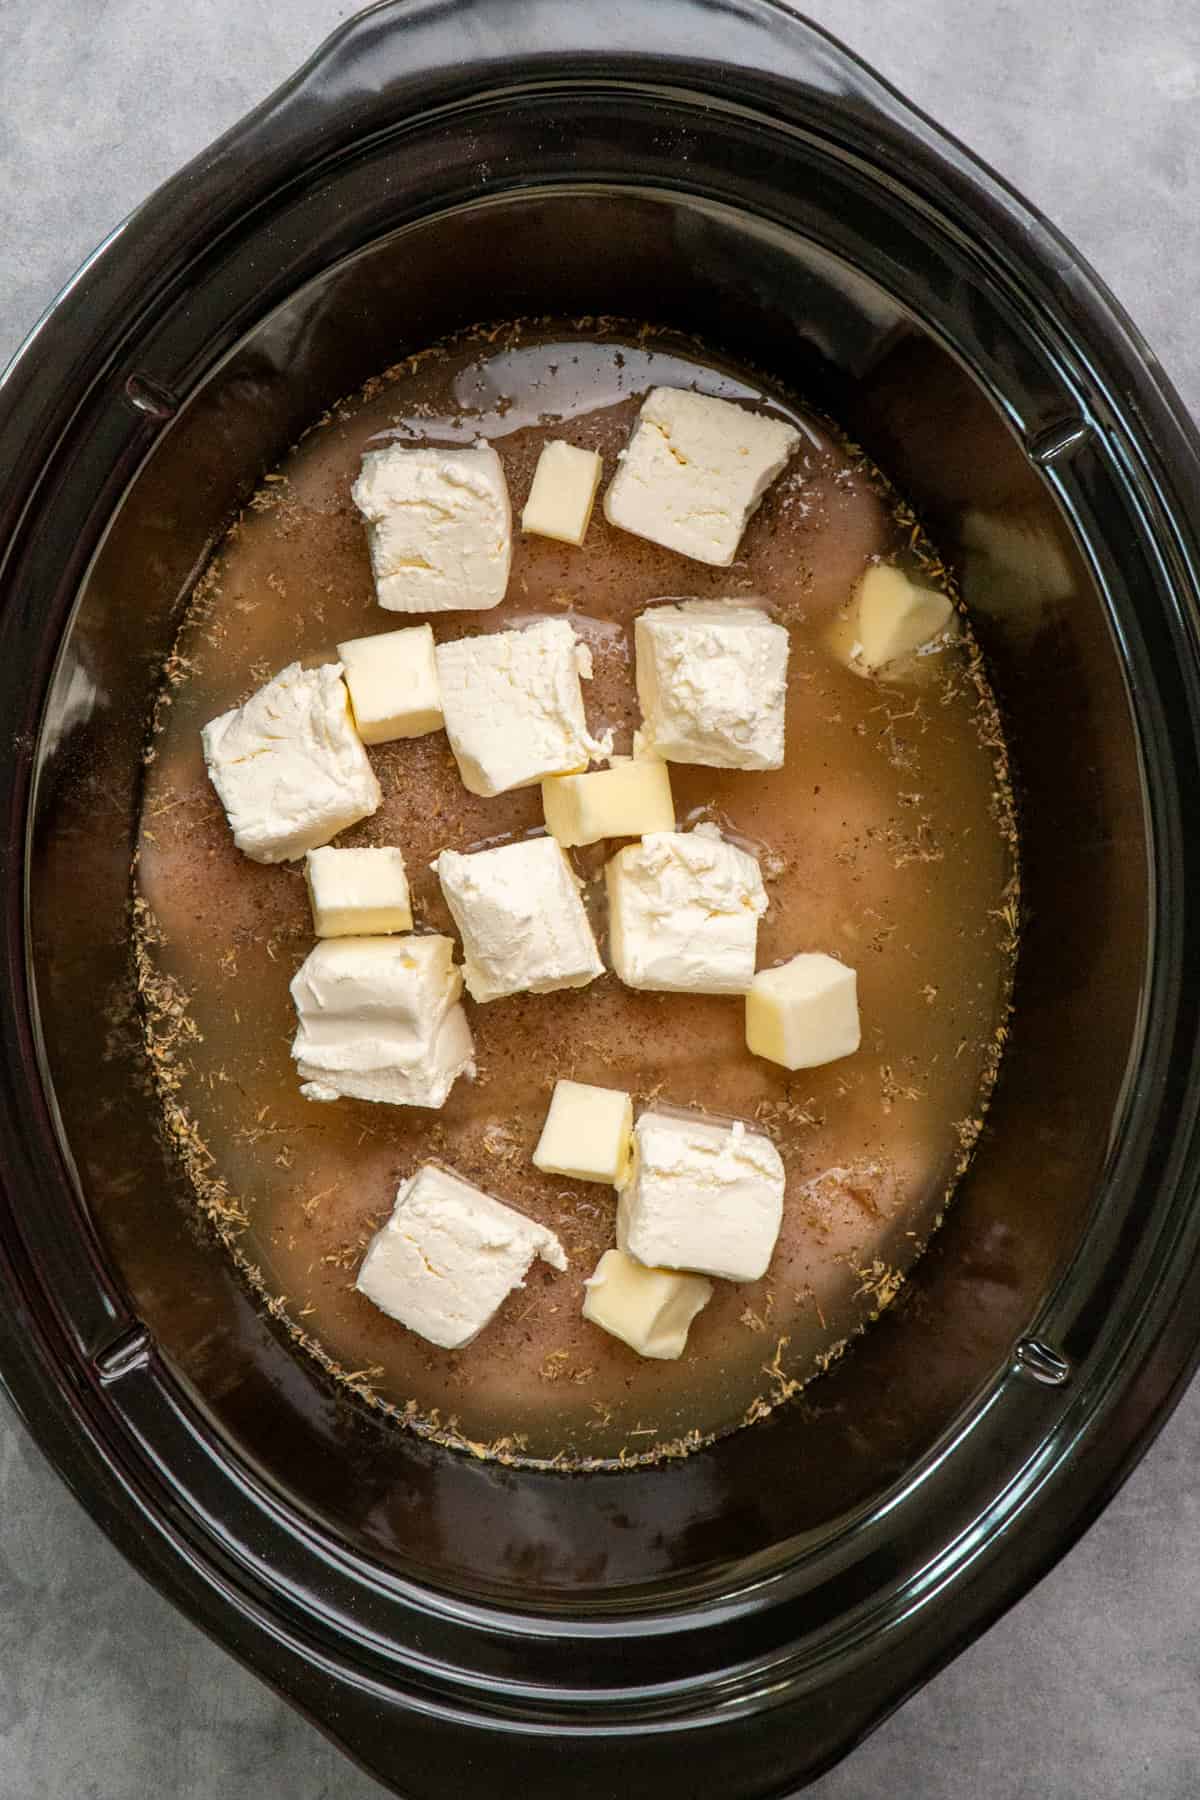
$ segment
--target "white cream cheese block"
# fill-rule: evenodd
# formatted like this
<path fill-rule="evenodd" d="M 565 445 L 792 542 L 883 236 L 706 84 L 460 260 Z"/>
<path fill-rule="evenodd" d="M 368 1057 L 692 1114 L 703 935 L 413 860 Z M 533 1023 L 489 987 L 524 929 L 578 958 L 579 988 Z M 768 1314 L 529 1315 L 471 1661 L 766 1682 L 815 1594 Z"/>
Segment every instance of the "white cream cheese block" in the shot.
<path fill-rule="evenodd" d="M 598 742 L 588 731 L 580 679 L 592 676 L 591 654 L 565 620 L 544 620 L 527 627 L 455 640 L 438 645 L 436 655 L 446 730 L 465 787 L 484 797 L 535 784 L 547 776 L 583 770 L 591 758 L 609 754 L 612 736 Z"/>
<path fill-rule="evenodd" d="M 427 1163 L 399 1189 L 392 1214 L 370 1243 L 357 1277 L 356 1288 L 377 1307 L 437 1347 L 454 1350 L 469 1344 L 491 1321 L 509 1294 L 520 1287 L 536 1256 L 561 1272 L 569 1266 L 561 1244 L 553 1233 L 444 1168 Z"/>
<path fill-rule="evenodd" d="M 651 607 L 635 620 L 636 682 L 643 717 L 642 750 L 668 761 L 747 770 L 776 770 L 784 764 L 789 639 L 787 631 L 754 605 L 724 601 L 685 601 Z"/>
<path fill-rule="evenodd" d="M 538 1169 L 580 1180 L 616 1184 L 622 1175 L 629 1156 L 633 1119 L 632 1097 L 626 1092 L 560 1078 L 556 1083 L 544 1125 L 532 1159 Z"/>
<path fill-rule="evenodd" d="M 522 530 L 577 546 L 582 545 L 592 513 L 595 497 L 602 475 L 602 459 L 597 453 L 561 440 L 549 440 L 540 454 L 528 500 L 522 514 Z"/>
<path fill-rule="evenodd" d="M 592 1276 L 585 1282 L 584 1317 L 628 1345 L 643 1357 L 676 1361 L 683 1353 L 692 1321 L 712 1297 L 713 1285 L 703 1277 L 661 1268 L 648 1268 L 615 1248 L 604 1252 Z"/>
<path fill-rule="evenodd" d="M 817 1067 L 855 1053 L 861 1040 L 856 971 L 825 953 L 802 953 L 780 966 L 756 973 L 746 997 L 746 1044 L 751 1052 L 792 1070 Z"/>
<path fill-rule="evenodd" d="M 434 864 L 448 905 L 463 939 L 466 986 L 476 1002 L 485 1002 L 523 991 L 543 992 L 586 985 L 605 971 L 580 895 L 580 884 L 560 846 L 552 837 L 540 837 L 467 854 L 444 850 Z"/>
<path fill-rule="evenodd" d="M 769 904 L 757 861 L 748 853 L 725 841 L 716 827 L 702 824 L 690 832 L 653 833 L 616 854 L 605 867 L 609 909 L 609 946 L 615 972 L 628 987 L 658 991 L 745 994 L 754 975 L 758 922 Z"/>
<path fill-rule="evenodd" d="M 650 1111 L 642 1114 L 635 1125 L 632 1163 L 620 1191 L 616 1227 L 617 1247 L 646 1266 L 685 1270 L 737 1281 L 754 1281 L 766 1273 L 782 1223 L 785 1173 L 779 1153 L 770 1139 L 737 1123 L 730 1127 L 697 1118 Z"/>
<path fill-rule="evenodd" d="M 380 788 L 353 722 L 340 663 L 307 670 L 293 662 L 240 706 L 214 719 L 203 728 L 202 739 L 207 771 L 226 811 L 238 848 L 255 861 L 271 864 L 301 856 L 377 810 L 381 802 Z"/>
<path fill-rule="evenodd" d="M 702 562 L 727 567 L 734 561 L 746 524 L 800 442 L 800 433 L 784 421 L 751 411 L 732 402 L 675 388 L 655 388 L 647 395 L 629 444 L 604 498 L 604 514 L 611 524 Z"/>
<path fill-rule="evenodd" d="M 379 935 L 411 931 L 413 920 L 404 856 L 397 847 L 345 848 L 326 847 L 307 852 L 305 870 L 316 936 L 323 938 Z"/>
<path fill-rule="evenodd" d="M 547 828 L 563 847 L 588 845 L 609 837 L 630 837 L 674 829 L 675 813 L 667 764 L 654 760 L 630 759 L 615 763 L 611 768 L 582 774 L 551 777 L 542 782 L 543 811 Z"/>
<path fill-rule="evenodd" d="M 453 941 L 442 935 L 393 937 L 348 937 L 323 940 L 309 955 L 290 984 L 299 1026 L 291 1047 L 306 1099 L 325 1101 L 348 1097 L 391 1104 L 441 1108 L 458 1076 L 474 1074 L 474 1048 L 465 1012 L 461 1004 L 462 972 L 453 964 Z"/>
<path fill-rule="evenodd" d="M 426 624 L 348 641 L 337 645 L 358 731 L 364 743 L 375 744 L 423 735 L 442 728 L 443 718 L 432 628 Z"/>
<path fill-rule="evenodd" d="M 510 500 L 501 461 L 493 448 L 480 441 L 470 448 L 443 448 L 394 444 L 365 454 L 351 494 L 367 525 L 368 541 L 378 601 L 387 610 L 420 613 L 493 608 L 504 598 L 509 578 L 512 536 Z"/>

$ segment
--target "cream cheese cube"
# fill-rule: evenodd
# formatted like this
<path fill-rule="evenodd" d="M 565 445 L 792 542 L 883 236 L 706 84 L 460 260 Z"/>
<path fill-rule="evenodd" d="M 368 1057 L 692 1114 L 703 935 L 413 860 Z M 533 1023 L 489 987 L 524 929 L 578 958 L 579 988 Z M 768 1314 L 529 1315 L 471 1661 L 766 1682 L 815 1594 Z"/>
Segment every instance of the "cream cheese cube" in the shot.
<path fill-rule="evenodd" d="M 308 670 L 291 663 L 242 705 L 209 722 L 201 733 L 208 773 L 225 809 L 238 848 L 255 861 L 269 864 L 299 857 L 377 810 L 383 796 L 353 722 L 340 663 Z"/>
<path fill-rule="evenodd" d="M 356 1288 L 378 1308 L 437 1347 L 453 1350 L 469 1344 L 490 1323 L 509 1294 L 519 1288 L 536 1256 L 560 1272 L 567 1270 L 567 1258 L 555 1234 L 444 1168 L 427 1163 L 399 1189 L 391 1216 L 371 1241 L 356 1279 Z"/>
<path fill-rule="evenodd" d="M 672 831 L 676 820 L 667 764 L 649 760 L 629 760 L 596 772 L 547 778 L 541 786 L 546 827 L 563 847 L 588 845 L 609 837 L 640 836 L 649 832 Z"/>
<path fill-rule="evenodd" d="M 523 991 L 543 992 L 586 985 L 605 972 L 580 895 L 580 884 L 560 846 L 552 837 L 520 841 L 467 855 L 443 850 L 435 865 L 446 901 L 463 939 L 466 987 L 476 1002 L 485 1002 Z"/>
<path fill-rule="evenodd" d="M 559 1078 L 556 1083 L 543 1129 L 531 1160 L 541 1170 L 579 1180 L 616 1184 L 622 1175 L 628 1159 L 633 1122 L 632 1096 L 625 1092 Z"/>
<path fill-rule="evenodd" d="M 800 432 L 784 422 L 724 400 L 680 389 L 655 388 L 648 394 L 617 472 L 605 493 L 604 511 L 609 523 L 701 562 L 724 567 L 734 562 L 745 525 L 800 442 Z"/>
<path fill-rule="evenodd" d="M 769 770 L 784 766 L 789 633 L 755 606 L 726 601 L 687 601 L 652 607 L 635 620 L 636 682 L 643 718 L 643 748 L 664 760 L 726 768 Z"/>
<path fill-rule="evenodd" d="M 847 615 L 835 625 L 831 642 L 836 653 L 853 668 L 874 674 L 910 655 L 941 636 L 955 621 L 954 607 L 948 596 L 911 580 L 902 570 L 886 564 L 871 566 L 858 583 Z"/>
<path fill-rule="evenodd" d="M 504 599 L 510 571 L 512 530 L 510 500 L 501 461 L 494 449 L 481 441 L 468 448 L 442 448 L 396 444 L 365 453 L 351 496 L 367 523 L 368 541 L 378 601 L 387 610 L 418 613 L 492 608 Z"/>
<path fill-rule="evenodd" d="M 529 496 L 522 515 L 522 530 L 578 546 L 583 544 L 603 470 L 602 458 L 597 453 L 560 440 L 551 440 L 545 444 L 540 454 Z"/>
<path fill-rule="evenodd" d="M 307 852 L 305 872 L 316 935 L 321 938 L 378 935 L 411 931 L 413 921 L 407 876 L 402 852 L 397 848 L 326 848 Z"/>
<path fill-rule="evenodd" d="M 436 655 L 447 734 L 465 786 L 473 793 L 486 797 L 537 783 L 547 776 L 584 770 L 591 758 L 609 754 L 612 736 L 598 742 L 588 732 L 579 677 L 591 678 L 591 654 L 565 620 L 544 620 L 530 626 L 439 644 Z"/>
<path fill-rule="evenodd" d="M 444 936 L 405 937 L 352 937 L 323 940 L 310 954 L 290 984 L 299 1025 L 291 1048 L 306 1099 L 324 1101 L 347 1097 L 390 1104 L 440 1108 L 459 1075 L 474 1075 L 474 1048 L 461 998 L 462 974 L 453 963 L 453 940 Z"/>
<path fill-rule="evenodd" d="M 650 1111 L 641 1115 L 635 1128 L 632 1163 L 620 1190 L 616 1226 L 617 1248 L 650 1268 L 682 1269 L 736 1281 L 754 1281 L 766 1273 L 782 1223 L 785 1174 L 780 1156 L 770 1139 L 737 1123 L 730 1128 L 700 1119 Z"/>
<path fill-rule="evenodd" d="M 586 1281 L 583 1317 L 619 1339 L 643 1357 L 676 1361 L 684 1351 L 691 1322 L 713 1296 L 713 1286 L 706 1278 L 660 1268 L 648 1268 L 616 1249 L 605 1251 L 593 1275 Z"/>
<path fill-rule="evenodd" d="M 857 1052 L 861 1040 L 856 971 L 827 954 L 803 953 L 778 967 L 756 973 L 746 998 L 746 1043 L 751 1052 L 793 1070 L 818 1067 Z"/>
<path fill-rule="evenodd" d="M 337 646 L 359 734 L 365 744 L 375 744 L 423 735 L 442 728 L 443 720 L 432 627 L 422 625 L 348 641 Z"/>
<path fill-rule="evenodd" d="M 750 986 L 755 968 L 758 921 L 769 905 L 756 858 L 724 840 L 715 826 L 700 825 L 691 832 L 654 833 L 621 851 L 605 866 L 609 909 L 609 945 L 615 972 L 628 987 L 653 991 L 744 994 Z"/>

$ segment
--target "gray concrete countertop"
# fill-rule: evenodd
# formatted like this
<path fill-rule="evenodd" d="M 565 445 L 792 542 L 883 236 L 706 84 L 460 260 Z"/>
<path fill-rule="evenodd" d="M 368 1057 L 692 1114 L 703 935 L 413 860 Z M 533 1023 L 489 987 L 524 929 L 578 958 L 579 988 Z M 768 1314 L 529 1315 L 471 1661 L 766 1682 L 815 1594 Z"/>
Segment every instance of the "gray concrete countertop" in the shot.
<path fill-rule="evenodd" d="M 1194 1800 L 1200 1792 L 1200 1395 L 1193 1389 L 1140 1469 L 1085 1539 L 1034 1592 L 811 1792 L 819 1800 L 1027 1800 Z M 1074 239 L 1131 311 L 1192 408 L 1200 407 L 1200 347 L 1193 284 L 1200 275 L 1200 11 L 1192 0 L 1113 1 L 810 0 L 807 10 L 1008 177 Z M 366 1800 L 380 1791 L 283 1704 L 185 1622 L 123 1563 L 7 1415 L 0 1415 L 0 1800 L 218 1800 L 248 1792 L 263 1800 Z M 0 365 L 81 258 L 140 198 L 271 89 L 354 7 L 335 0 L 38 0 L 0 1 Z"/>

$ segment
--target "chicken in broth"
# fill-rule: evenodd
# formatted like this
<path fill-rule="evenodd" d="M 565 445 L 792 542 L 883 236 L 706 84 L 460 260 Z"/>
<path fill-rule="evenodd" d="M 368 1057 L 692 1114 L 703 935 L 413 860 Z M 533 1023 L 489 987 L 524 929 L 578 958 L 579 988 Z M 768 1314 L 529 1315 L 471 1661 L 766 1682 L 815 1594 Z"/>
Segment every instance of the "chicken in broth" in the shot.
<path fill-rule="evenodd" d="M 585 1467 L 679 1454 L 762 1415 L 823 1368 L 893 1298 L 936 1225 L 973 1144 L 999 1057 L 1015 942 L 1016 849 L 998 718 L 966 619 L 919 655 L 873 673 L 838 651 L 849 599 L 867 569 L 889 564 L 945 587 L 937 557 L 896 492 L 858 450 L 784 391 L 679 337 L 608 324 L 542 325 L 473 331 L 399 365 L 317 423 L 272 475 L 218 547 L 197 589 L 168 668 L 147 772 L 136 873 L 139 975 L 165 1122 L 204 1210 L 283 1329 L 341 1383 L 425 1433 L 515 1460 Z M 633 619 L 662 599 L 753 601 L 789 634 L 785 762 L 778 770 L 669 763 L 677 829 L 707 824 L 757 860 L 768 904 L 756 936 L 759 971 L 819 951 L 856 970 L 862 1044 L 851 1054 L 795 1072 L 746 1048 L 746 1005 L 738 995 L 637 990 L 614 976 L 606 933 L 604 865 L 628 838 L 569 851 L 608 971 L 585 985 L 466 1003 L 476 1065 L 439 1107 L 306 1099 L 289 1048 L 297 1024 L 288 985 L 315 943 L 302 861 L 265 866 L 240 853 L 206 769 L 200 730 L 287 665 L 335 662 L 338 642 L 429 620 L 439 644 L 549 619 L 568 621 L 591 654 L 584 689 L 589 733 L 628 757 L 642 718 L 635 686 Z M 743 1122 L 777 1149 L 785 1177 L 782 1224 L 764 1276 L 715 1282 L 678 1356 L 644 1356 L 583 1316 L 584 1284 L 615 1240 L 615 1187 L 543 1171 L 532 1159 L 558 1079 L 628 1091 L 636 1108 Z M 609 483 L 650 390 L 685 389 L 747 403 L 795 426 L 801 442 L 747 525 L 730 567 L 708 565 L 611 524 L 598 503 L 581 547 L 518 529 L 540 452 L 553 439 L 599 453 Z M 395 444 L 471 445 L 481 439 L 497 451 L 514 508 L 512 564 L 504 600 L 491 610 L 398 615 L 380 610 L 353 484 L 365 451 Z M 441 1165 L 556 1235 L 567 1269 L 537 1259 L 483 1331 L 462 1349 L 441 1349 L 377 1308 L 354 1284 L 366 1249 L 408 1180 L 425 1164 Z M 443 730 L 369 747 L 383 802 L 335 840 L 339 847 L 399 846 L 407 866 L 415 931 L 460 936 L 433 865 L 440 854 L 535 839 L 545 826 L 538 784 L 484 797 L 468 791 Z"/>

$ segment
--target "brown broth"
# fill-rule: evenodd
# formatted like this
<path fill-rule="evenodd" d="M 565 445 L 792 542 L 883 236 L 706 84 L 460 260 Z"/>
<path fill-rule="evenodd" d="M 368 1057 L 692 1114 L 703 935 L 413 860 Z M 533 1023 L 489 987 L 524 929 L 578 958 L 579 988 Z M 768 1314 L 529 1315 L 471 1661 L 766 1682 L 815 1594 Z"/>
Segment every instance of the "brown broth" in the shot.
<path fill-rule="evenodd" d="M 1015 855 L 997 719 L 970 638 L 919 661 L 904 682 L 866 679 L 837 664 L 825 638 L 869 558 L 932 556 L 896 495 L 858 452 L 786 396 L 673 336 L 578 327 L 472 333 L 400 366 L 320 422 L 283 463 L 219 547 L 190 610 L 169 669 L 146 781 L 138 866 L 148 1029 L 161 1073 L 165 1117 L 206 1206 L 281 1324 L 364 1397 L 402 1412 L 416 1428 L 522 1459 L 625 1460 L 685 1449 L 757 1416 L 820 1368 L 893 1296 L 936 1223 L 973 1139 L 999 1052 L 1012 958 Z M 466 442 L 483 433 L 501 453 L 518 521 L 542 443 L 558 434 L 602 453 L 608 478 L 649 385 L 695 385 L 708 392 L 761 401 L 802 427 L 806 443 L 750 524 L 733 568 L 713 570 L 608 527 L 598 506 L 582 550 L 517 533 L 508 598 L 494 611 L 433 616 L 438 638 L 491 631 L 549 614 L 570 618 L 594 649 L 595 679 L 584 687 L 590 725 L 627 751 L 636 722 L 631 622 L 647 601 L 664 596 L 760 596 L 792 635 L 785 770 L 766 774 L 671 766 L 680 822 L 711 818 L 759 853 L 772 906 L 759 932 L 760 968 L 803 950 L 824 949 L 857 966 L 864 1038 L 855 1057 L 796 1075 L 747 1053 L 740 1000 L 634 993 L 609 974 L 584 989 L 469 1006 L 479 1078 L 457 1083 L 443 1111 L 302 1100 L 288 1050 L 294 1026 L 287 984 L 314 941 L 300 866 L 259 867 L 238 853 L 201 759 L 200 728 L 291 660 L 327 661 L 339 640 L 416 621 L 377 608 L 361 522 L 348 493 L 364 448 L 385 438 Z M 539 1173 L 529 1161 L 556 1077 L 630 1088 L 640 1106 L 653 1100 L 753 1120 L 777 1141 L 789 1175 L 783 1230 L 767 1277 L 753 1284 L 720 1283 L 678 1363 L 645 1361 L 580 1317 L 582 1284 L 613 1237 L 614 1191 Z M 379 1312 L 352 1288 L 363 1247 L 391 1209 L 398 1183 L 433 1158 L 559 1232 L 571 1262 L 566 1276 L 538 1264 L 474 1345 L 440 1352 Z M 467 848 L 541 826 L 537 787 L 485 800 L 465 791 L 442 732 L 373 749 L 384 805 L 339 843 L 401 845 L 410 871 L 418 929 L 453 930 L 429 863 L 443 847 Z M 606 847 L 574 853 L 581 875 L 598 876 Z"/>

